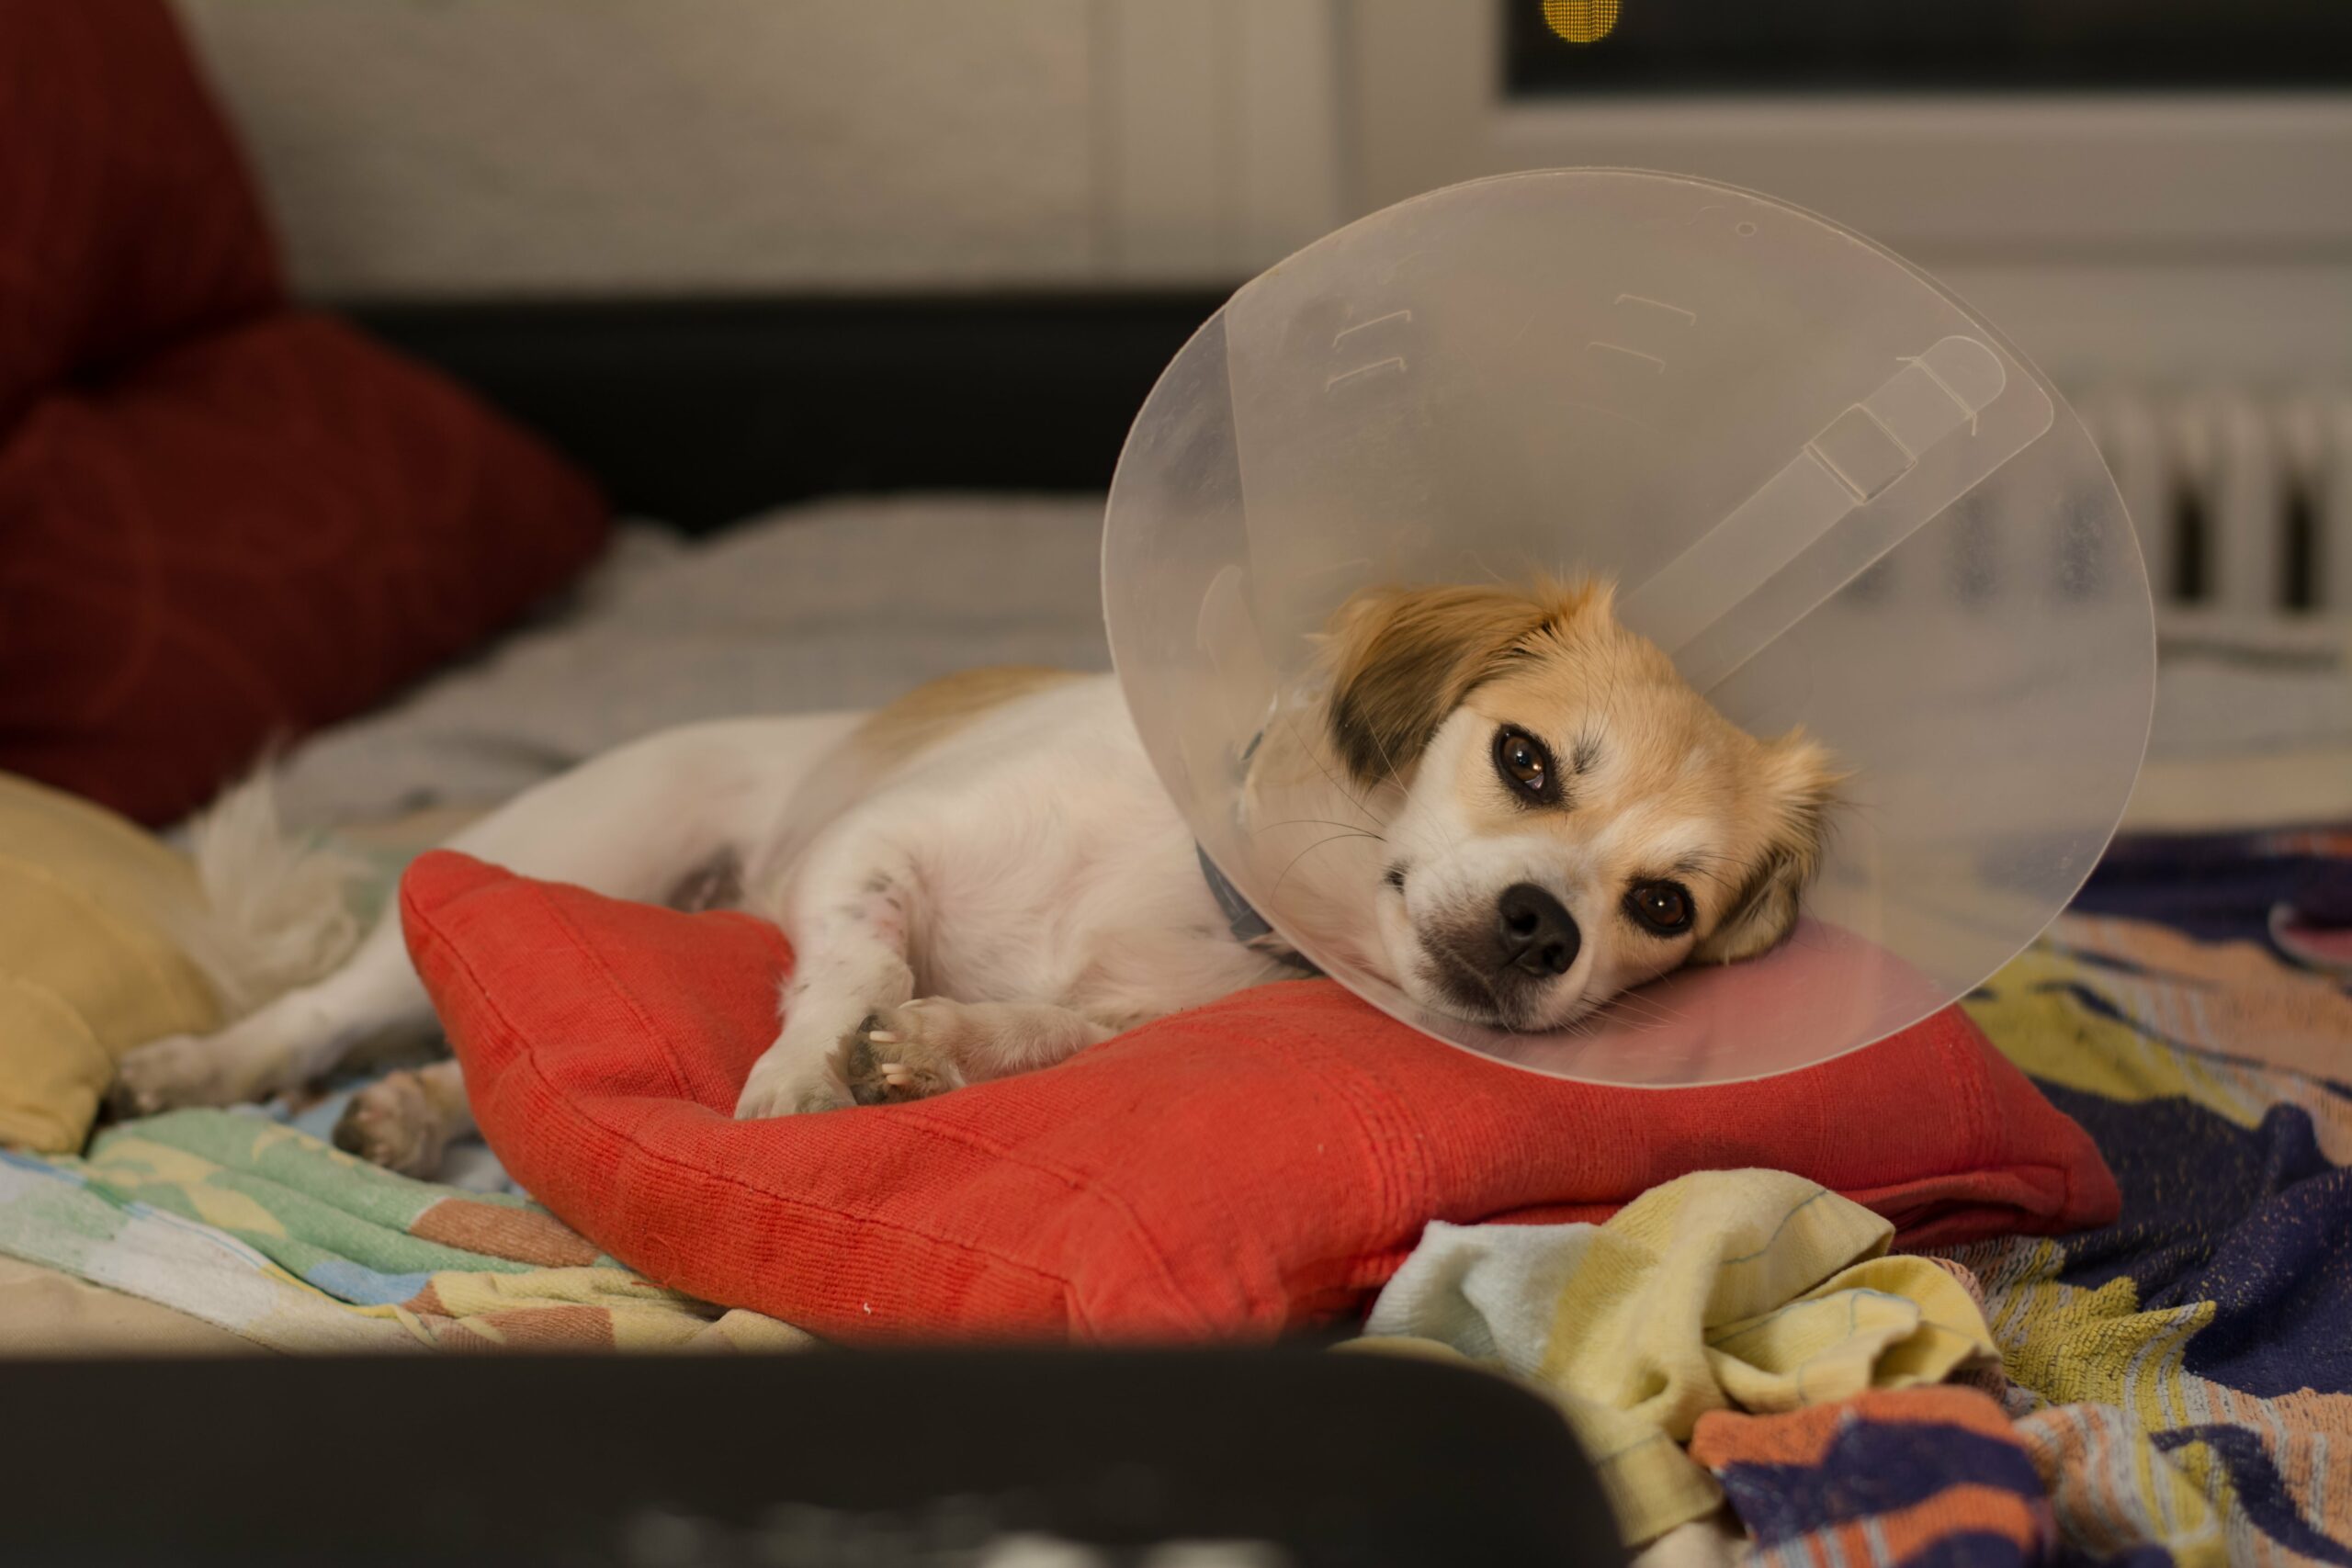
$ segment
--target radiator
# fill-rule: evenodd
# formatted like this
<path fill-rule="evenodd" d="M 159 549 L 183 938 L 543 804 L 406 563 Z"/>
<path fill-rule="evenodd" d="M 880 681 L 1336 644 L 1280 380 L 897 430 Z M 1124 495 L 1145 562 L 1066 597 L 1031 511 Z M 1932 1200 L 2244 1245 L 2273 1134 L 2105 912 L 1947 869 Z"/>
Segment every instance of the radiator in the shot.
<path fill-rule="evenodd" d="M 2316 610 L 2352 615 L 2352 391 L 2322 389 L 2271 394 L 2227 388 L 2186 392 L 2109 387 L 2083 391 L 2074 399 L 2109 466 L 2139 535 L 2158 603 L 2255 616 Z"/>

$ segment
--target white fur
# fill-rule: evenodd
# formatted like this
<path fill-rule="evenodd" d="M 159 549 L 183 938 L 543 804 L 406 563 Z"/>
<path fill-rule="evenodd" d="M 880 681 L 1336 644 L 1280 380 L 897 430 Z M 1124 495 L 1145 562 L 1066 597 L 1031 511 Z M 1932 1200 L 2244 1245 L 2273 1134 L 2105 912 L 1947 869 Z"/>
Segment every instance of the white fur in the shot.
<path fill-rule="evenodd" d="M 747 1080 L 738 1114 L 753 1116 L 849 1104 L 843 1050 L 888 1014 L 910 1055 L 925 1037 L 955 1044 L 951 1082 L 1040 1066 L 1111 1032 L 1273 976 L 1282 966 L 1236 942 L 1200 874 L 1189 833 L 1153 773 L 1114 682 L 1106 676 L 1066 682 L 987 710 L 938 743 L 888 766 L 858 799 L 842 799 L 857 715 L 701 724 L 652 736 L 534 788 L 454 838 L 451 846 L 528 875 L 572 882 L 615 897 L 655 900 L 714 857 L 730 857 L 746 868 L 745 905 L 784 923 L 798 952 L 778 1038 Z M 255 1098 L 322 1074 L 363 1040 L 431 1024 L 427 1000 L 389 914 L 337 972 L 287 992 L 213 1036 L 159 1040 L 126 1058 L 117 1099 L 130 1111 Z M 903 1013 L 918 998 L 979 1009 Z M 249 801 L 236 820 L 259 819 L 266 804 Z"/>
<path fill-rule="evenodd" d="M 1551 1028 L 1571 1023 L 1617 995 L 1684 961 L 1695 939 L 1690 933 L 1665 940 L 1627 934 L 1616 908 L 1624 889 L 1606 877 L 1619 849 L 1636 843 L 1652 863 L 1666 864 L 1713 841 L 1707 825 L 1697 821 L 1645 821 L 1636 829 L 1623 818 L 1592 814 L 1588 830 L 1573 842 L 1545 832 L 1477 834 L 1467 824 L 1464 800 L 1449 784 L 1464 754 L 1487 746 L 1494 726 L 1473 713 L 1458 710 L 1442 725 L 1386 831 L 1391 852 L 1417 868 L 1401 898 L 1391 897 L 1380 925 L 1388 966 L 1430 998 L 1435 991 L 1436 961 L 1429 948 L 1429 933 L 1445 923 L 1450 911 L 1488 909 L 1503 889 L 1516 884 L 1534 884 L 1555 897 L 1583 934 L 1575 961 L 1547 989 Z"/>
<path fill-rule="evenodd" d="M 749 1077 L 737 1113 L 758 1116 L 848 1102 L 839 1048 L 872 1015 L 924 997 L 967 1003 L 1048 1003 L 1095 1027 L 1091 1030 L 1022 1030 L 1018 1040 L 980 1048 L 959 1066 L 965 1077 L 989 1077 L 1037 1066 L 1039 1039 L 1068 1039 L 1075 1045 L 1272 976 L 1279 966 L 1236 942 L 1200 874 L 1189 833 L 1151 770 L 1115 684 L 1106 676 L 1048 689 L 1004 705 L 900 766 L 816 840 L 797 874 L 751 897 L 795 934 L 800 963 L 786 999 L 786 1028 Z"/>
<path fill-rule="evenodd" d="M 529 876 L 571 882 L 616 897 L 660 901 L 718 863 L 740 871 L 741 902 L 784 925 L 797 953 L 775 1040 L 751 1070 L 735 1111 L 750 1118 L 910 1098 L 1048 1065 L 1114 1032 L 1291 971 L 1237 939 L 1202 874 L 1190 831 L 1158 781 L 1114 682 L 1108 676 L 1053 682 L 976 712 L 906 711 L 956 725 L 863 728 L 860 715 L 705 723 L 649 737 L 532 789 L 453 839 L 451 846 Z M 1242 807 L 1254 875 L 1281 893 L 1294 929 L 1433 1006 L 1447 1006 L 1430 942 L 1469 928 L 1493 932 L 1498 902 L 1516 883 L 1547 887 L 1586 937 L 1569 968 L 1538 980 L 1518 1026 L 1554 1028 L 1689 957 L 1700 928 L 1665 939 L 1629 933 L 1623 861 L 1710 849 L 1725 818 L 1658 809 L 1638 787 L 1624 807 L 1490 824 L 1501 781 L 1474 764 L 1498 722 L 1460 706 L 1440 725 L 1420 760 L 1367 785 L 1340 772 L 1319 703 L 1273 714 L 1254 754 Z M 389 914 L 335 972 L 297 986 L 210 1037 L 170 1037 L 125 1058 L 116 1102 L 130 1112 L 263 1096 L 323 1073 L 365 1039 L 432 1024 L 424 992 Z M 355 1106 L 338 1141 L 393 1164 L 429 1163 L 465 1112 L 453 1069 L 384 1087 Z M 266 799 L 222 813 L 216 840 L 222 866 L 275 867 L 283 886 L 323 893 L 336 871 L 243 848 L 267 835 Z M 261 967 L 282 976 L 308 966 L 334 939 L 326 926 Z M 260 928 L 284 901 L 221 886 Z M 1708 889 L 1715 911 L 1746 874 L 1744 863 Z M 1662 710 L 1636 704 L 1631 724 Z"/>
<path fill-rule="evenodd" d="M 320 840 L 291 838 L 281 826 L 269 774 L 264 770 L 229 790 L 190 827 L 190 846 L 203 898 L 198 906 L 160 911 L 178 944 L 209 979 L 226 1014 L 238 1018 L 278 995 L 324 976 L 346 958 L 364 934 L 348 899 L 351 889 L 368 873 L 365 862 Z"/>

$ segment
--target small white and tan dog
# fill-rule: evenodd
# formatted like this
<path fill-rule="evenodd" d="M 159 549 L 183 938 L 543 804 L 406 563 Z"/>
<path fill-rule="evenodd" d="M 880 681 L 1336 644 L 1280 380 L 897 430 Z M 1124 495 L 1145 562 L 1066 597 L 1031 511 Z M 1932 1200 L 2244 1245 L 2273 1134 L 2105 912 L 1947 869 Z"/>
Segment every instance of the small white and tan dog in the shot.
<path fill-rule="evenodd" d="M 994 669 L 937 681 L 876 713 L 719 722 L 660 732 L 531 789 L 453 839 L 452 846 L 523 874 L 686 908 L 735 904 L 778 919 L 797 950 L 778 1034 L 743 1085 L 736 1114 L 756 1118 L 905 1100 L 1049 1065 L 1117 1032 L 1288 973 L 1296 956 L 1244 937 L 1153 771 L 1112 678 Z M 1342 606 L 1324 640 L 1325 683 L 1297 721 L 1271 724 L 1250 757 L 1244 826 L 1283 850 L 1285 909 L 1425 1007 L 1517 1031 L 1554 1030 L 1682 963 L 1735 961 L 1766 951 L 1788 931 L 1820 852 L 1837 777 L 1823 750 L 1798 735 L 1763 742 L 1734 728 L 1682 681 L 1659 649 L 1619 625 L 1604 585 L 1545 583 L 1525 592 L 1460 587 L 1371 591 Z M 340 967 L 209 1036 L 160 1039 L 125 1058 L 114 1101 L 126 1114 L 266 1096 L 324 1074 L 362 1041 L 433 1021 L 394 917 L 386 917 Z M 469 1118 L 454 1062 L 379 1081 L 353 1103 L 337 1140 L 381 1164 L 426 1172 Z"/>

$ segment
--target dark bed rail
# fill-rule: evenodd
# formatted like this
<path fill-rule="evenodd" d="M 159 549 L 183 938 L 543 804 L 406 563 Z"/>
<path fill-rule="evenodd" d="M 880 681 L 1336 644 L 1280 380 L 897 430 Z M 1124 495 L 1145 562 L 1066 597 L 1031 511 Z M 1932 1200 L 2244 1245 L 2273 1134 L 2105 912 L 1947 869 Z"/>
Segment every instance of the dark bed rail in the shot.
<path fill-rule="evenodd" d="M 765 506 L 828 492 L 952 489 L 1079 491 L 1106 487 L 1128 424 L 1159 371 L 1225 296 L 1221 293 L 799 298 L 537 303 L 356 304 L 345 311 L 376 335 L 451 374 L 550 440 L 599 478 L 616 509 L 702 533 Z"/>

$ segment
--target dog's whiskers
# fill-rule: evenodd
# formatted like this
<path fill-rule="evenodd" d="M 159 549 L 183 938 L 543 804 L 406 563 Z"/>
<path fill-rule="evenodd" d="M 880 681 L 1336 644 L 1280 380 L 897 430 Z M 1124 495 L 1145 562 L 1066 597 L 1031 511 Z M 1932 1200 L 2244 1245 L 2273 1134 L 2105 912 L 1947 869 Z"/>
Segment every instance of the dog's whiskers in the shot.
<path fill-rule="evenodd" d="M 1681 1010 L 1668 1007 L 1654 998 L 1642 997 L 1633 992 L 1624 992 L 1612 999 L 1610 1008 L 1621 1010 L 1630 1018 L 1650 1024 L 1664 1025 L 1674 1022 L 1682 1016 Z"/>
<path fill-rule="evenodd" d="M 1364 798 L 1350 789 L 1346 781 L 1334 772 L 1314 745 L 1300 732 L 1295 715 L 1285 710 L 1279 716 L 1293 740 L 1347 803 L 1371 822 L 1378 824 L 1381 818 L 1372 810 Z"/>
<path fill-rule="evenodd" d="M 1385 843 L 1385 835 L 1360 829 L 1354 824 L 1317 818 L 1295 818 L 1264 824 L 1250 829 L 1251 837 L 1280 828 L 1297 825 L 1319 825 L 1342 829 Z"/>
<path fill-rule="evenodd" d="M 1283 882 L 1291 872 L 1305 857 L 1315 850 L 1348 838 L 1370 839 L 1385 842 L 1378 835 L 1357 830 L 1351 830 L 1326 836 L 1303 849 L 1287 863 L 1269 893 L 1269 897 L 1278 895 Z"/>

